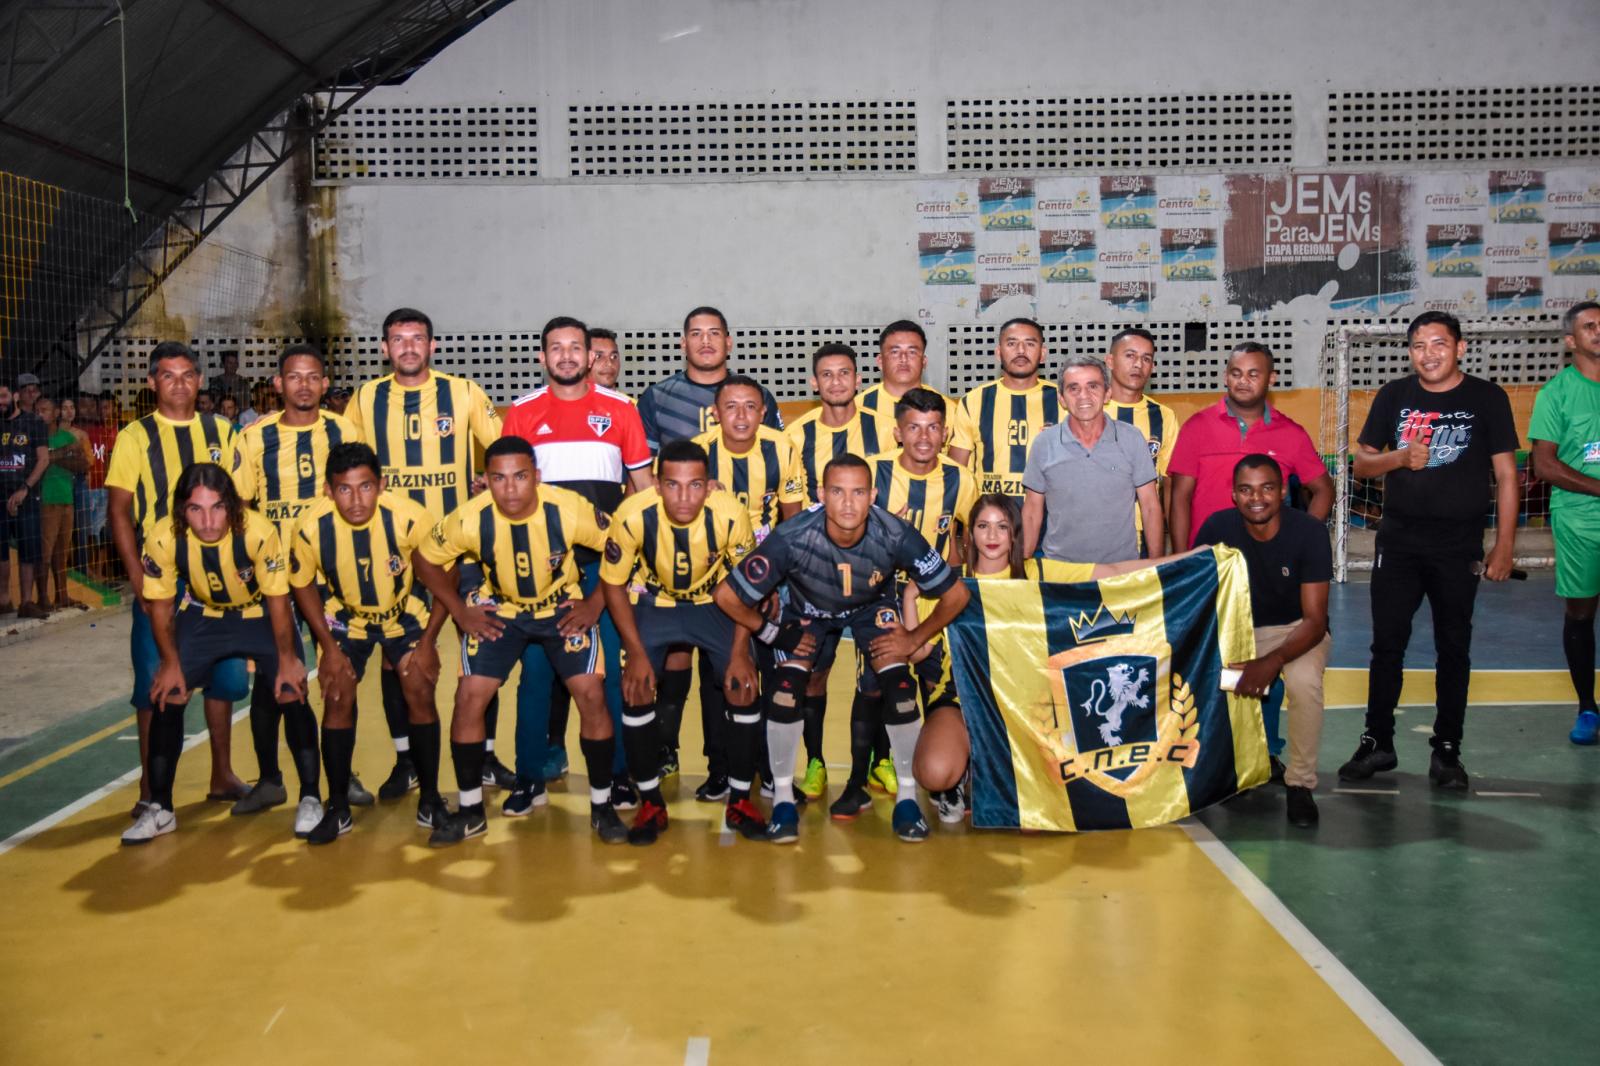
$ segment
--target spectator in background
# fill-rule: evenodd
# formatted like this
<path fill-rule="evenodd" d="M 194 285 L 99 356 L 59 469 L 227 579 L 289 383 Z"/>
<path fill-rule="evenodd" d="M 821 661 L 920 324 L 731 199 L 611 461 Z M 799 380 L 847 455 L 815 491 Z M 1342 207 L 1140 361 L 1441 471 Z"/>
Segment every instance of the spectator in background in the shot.
<path fill-rule="evenodd" d="M 236 432 L 242 428 L 240 420 L 240 410 L 237 402 L 232 395 L 224 395 L 219 402 L 217 413 L 230 424 Z"/>
<path fill-rule="evenodd" d="M 85 437 L 75 428 L 76 404 L 71 397 L 58 402 L 48 397 L 40 397 L 34 412 L 51 430 L 48 440 L 50 461 L 41 481 L 42 564 L 36 578 L 38 605 L 47 610 L 58 610 L 73 606 L 88 607 L 74 601 L 68 591 L 67 573 L 74 521 L 74 483 L 85 473 L 88 464 Z M 50 600 L 48 585 L 54 579 L 54 600 Z"/>
<path fill-rule="evenodd" d="M 196 408 L 197 412 L 204 413 L 214 413 L 216 409 L 216 394 L 211 390 L 203 390 L 197 395 Z"/>
<path fill-rule="evenodd" d="M 245 410 L 251 403 L 254 387 L 249 380 L 238 373 L 239 363 L 239 354 L 235 351 L 226 351 L 221 356 L 222 372 L 214 377 L 210 386 L 211 391 L 216 393 L 219 401 L 221 396 L 232 396 L 239 410 Z"/>
<path fill-rule="evenodd" d="M 324 399 L 324 405 L 332 412 L 340 415 L 344 414 L 352 396 L 352 389 L 345 387 L 337 387 L 329 390 Z"/>
<path fill-rule="evenodd" d="M 104 489 L 105 467 L 118 431 L 113 401 L 93 393 L 79 393 L 76 428 L 84 434 L 87 463 L 85 474 L 77 483 L 75 503 L 75 538 L 80 547 L 79 567 L 93 579 L 102 583 L 109 583 L 111 570 L 107 565 L 107 495 Z"/>
<path fill-rule="evenodd" d="M 49 462 L 48 429 L 31 410 L 25 409 L 17 399 L 30 387 L 37 397 L 38 379 L 29 373 L 18 376 L 16 391 L 0 383 L 0 504 L 0 602 L 0 615 L 16 612 L 22 618 L 44 618 L 46 613 L 40 606 L 26 602 L 28 589 L 32 587 L 42 548 L 39 510 L 38 485 Z M 10 552 L 15 547 L 18 560 L 18 608 L 10 600 Z"/>

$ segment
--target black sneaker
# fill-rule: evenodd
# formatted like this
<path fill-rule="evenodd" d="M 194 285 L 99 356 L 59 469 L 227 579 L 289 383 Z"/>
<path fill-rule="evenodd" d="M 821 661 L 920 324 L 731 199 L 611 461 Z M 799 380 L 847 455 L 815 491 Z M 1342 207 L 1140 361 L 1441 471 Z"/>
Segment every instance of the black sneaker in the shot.
<path fill-rule="evenodd" d="M 591 804 L 591 826 L 602 842 L 609 844 L 625 844 L 629 838 L 629 829 L 621 820 L 612 804 Z"/>
<path fill-rule="evenodd" d="M 666 809 L 648 800 L 643 802 L 627 835 L 628 844 L 646 846 L 653 844 L 668 827 L 668 815 Z"/>
<path fill-rule="evenodd" d="M 397 801 L 412 790 L 419 787 L 419 779 L 409 756 L 400 756 L 386 779 L 380 786 L 377 792 L 378 799 L 387 802 Z"/>
<path fill-rule="evenodd" d="M 632 810 L 638 808 L 640 803 L 639 793 L 631 781 L 620 777 L 615 779 L 611 788 L 611 796 L 610 805 L 617 810 Z"/>
<path fill-rule="evenodd" d="M 1397 768 L 1398 762 L 1396 755 L 1391 746 L 1387 748 L 1380 747 L 1377 741 L 1369 733 L 1362 733 L 1356 750 L 1351 759 L 1341 766 L 1337 772 L 1340 779 L 1352 781 L 1368 780 L 1377 772 L 1390 771 Z"/>
<path fill-rule="evenodd" d="M 417 825 L 424 829 L 434 829 L 447 823 L 450 816 L 448 805 L 441 794 L 419 798 L 416 817 Z"/>
<path fill-rule="evenodd" d="M 304 838 L 309 845 L 323 845 L 330 844 L 339 837 L 349 832 L 354 824 L 349 808 L 327 808 L 321 820 Z"/>
<path fill-rule="evenodd" d="M 1304 829 L 1316 825 L 1319 819 L 1319 812 L 1311 789 L 1300 786 L 1287 786 L 1286 814 L 1290 824 Z"/>
<path fill-rule="evenodd" d="M 442 847 L 454 845 L 474 837 L 484 835 L 487 830 L 486 812 L 482 803 L 462 808 L 440 825 L 435 826 L 428 841 L 430 847 Z"/>
<path fill-rule="evenodd" d="M 500 761 L 493 752 L 487 754 L 482 777 L 482 785 L 509 791 L 515 787 L 516 781 L 516 775 Z"/>
<path fill-rule="evenodd" d="M 829 807 L 830 819 L 841 821 L 852 821 L 872 806 L 872 797 L 863 785 L 852 780 L 846 784 L 844 791 Z"/>
<path fill-rule="evenodd" d="M 508 795 L 502 806 L 502 814 L 508 817 L 522 817 L 531 814 L 534 809 L 548 804 L 548 796 L 544 784 L 539 782 L 528 782 L 518 779 L 516 786 Z"/>
<path fill-rule="evenodd" d="M 374 795 L 365 788 L 357 775 L 352 773 L 350 777 L 347 792 L 347 801 L 351 806 L 360 807 L 368 807 L 374 804 Z"/>
<path fill-rule="evenodd" d="M 730 786 L 727 777 L 719 775 L 711 775 L 695 790 L 695 798 L 698 802 L 709 803 L 722 803 L 728 798 Z"/>
<path fill-rule="evenodd" d="M 1269 782 L 1273 784 L 1284 785 L 1285 781 L 1286 768 L 1284 763 L 1276 756 L 1269 756 L 1270 773 Z"/>
<path fill-rule="evenodd" d="M 1460 760 L 1460 746 L 1458 741 L 1442 741 L 1435 738 L 1432 742 L 1434 748 L 1430 762 L 1429 777 L 1434 786 L 1442 789 L 1454 791 L 1467 791 L 1469 786 L 1468 775 Z"/>

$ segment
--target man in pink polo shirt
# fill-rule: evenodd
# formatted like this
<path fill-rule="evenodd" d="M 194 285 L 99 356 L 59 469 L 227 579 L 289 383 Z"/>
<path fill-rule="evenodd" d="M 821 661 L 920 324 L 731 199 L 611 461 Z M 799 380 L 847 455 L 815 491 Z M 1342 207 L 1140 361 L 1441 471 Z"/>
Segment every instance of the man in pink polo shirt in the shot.
<path fill-rule="evenodd" d="M 1196 413 L 1183 424 L 1170 459 L 1171 497 L 1170 531 L 1175 550 L 1192 548 L 1194 534 L 1210 515 L 1230 508 L 1234 465 L 1247 454 L 1266 454 L 1276 459 L 1286 476 L 1297 476 L 1310 496 L 1306 511 L 1320 521 L 1327 519 L 1334 497 L 1333 484 L 1322 459 L 1307 432 L 1285 414 L 1267 404 L 1275 358 L 1269 348 L 1253 341 L 1236 345 L 1225 370 L 1225 396 L 1215 405 Z"/>

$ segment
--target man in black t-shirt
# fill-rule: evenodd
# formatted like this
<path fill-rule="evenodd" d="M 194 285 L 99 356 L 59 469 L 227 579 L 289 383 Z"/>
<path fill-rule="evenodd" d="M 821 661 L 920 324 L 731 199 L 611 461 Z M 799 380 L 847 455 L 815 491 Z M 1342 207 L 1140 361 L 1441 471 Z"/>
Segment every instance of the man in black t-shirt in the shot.
<path fill-rule="evenodd" d="M 18 376 L 16 390 L 0 384 L 0 602 L 0 615 L 16 610 L 20 618 L 42 619 L 49 613 L 41 604 L 28 603 L 28 591 L 33 587 L 35 567 L 41 563 L 42 549 L 40 495 L 38 486 L 49 463 L 48 428 L 33 412 L 31 404 L 39 394 L 39 378 L 25 373 Z M 9 554 L 14 545 L 17 551 L 19 603 L 15 608 L 9 601 Z"/>
<path fill-rule="evenodd" d="M 882 692 L 883 717 L 896 767 L 899 791 L 891 822 L 898 837 L 909 842 L 925 840 L 929 830 L 916 800 L 912 760 L 920 728 L 917 682 L 909 666 L 910 655 L 939 632 L 967 605 L 968 592 L 945 560 L 911 524 L 872 504 L 875 494 L 870 468 L 865 459 L 846 453 L 829 461 L 823 469 L 822 505 L 780 524 L 716 589 L 715 600 L 733 620 L 775 650 L 778 663 L 764 681 L 768 747 L 774 774 L 775 800 L 767 836 L 773 843 L 793 843 L 799 832 L 792 780 L 802 732 L 803 700 L 810 674 L 847 627 L 870 657 L 860 690 Z M 939 598 L 929 617 L 907 631 L 895 595 L 897 571 L 906 573 L 926 595 Z M 755 677 L 748 652 L 736 641 L 731 673 Z M 756 608 L 774 591 L 781 591 L 782 607 L 778 622 L 771 621 Z"/>
<path fill-rule="evenodd" d="M 1244 554 L 1249 575 L 1256 658 L 1231 666 L 1242 671 L 1235 692 L 1262 699 L 1281 674 L 1288 702 L 1289 762 L 1284 774 L 1289 822 L 1302 828 L 1314 825 L 1319 817 L 1313 794 L 1317 782 L 1316 767 L 1324 707 L 1323 680 L 1331 643 L 1327 623 L 1328 592 L 1332 574 L 1332 555 L 1326 526 L 1305 512 L 1283 509 L 1284 480 L 1281 468 L 1272 457 L 1257 453 L 1243 457 L 1233 468 L 1233 509 L 1216 512 L 1201 525 L 1195 543 L 1229 545 Z"/>
<path fill-rule="evenodd" d="M 1432 610 L 1436 651 L 1436 710 L 1429 777 L 1437 787 L 1465 791 L 1469 783 L 1459 756 L 1470 677 L 1471 618 L 1480 574 L 1495 582 L 1510 576 L 1518 505 L 1517 434 L 1508 397 L 1495 383 L 1463 373 L 1459 365 L 1466 349 L 1457 319 L 1446 313 L 1425 311 L 1408 325 L 1409 354 L 1415 373 L 1384 385 L 1374 400 L 1360 436 L 1353 469 L 1356 478 L 1384 478 L 1384 506 L 1370 591 L 1373 633 L 1365 730 L 1354 755 L 1338 771 L 1343 780 L 1362 780 L 1398 766 L 1393 744 L 1394 712 L 1402 688 L 1403 660 L 1416 610 L 1426 597 Z M 1491 473 L 1495 487 L 1496 541 L 1484 561 L 1483 520 Z"/>

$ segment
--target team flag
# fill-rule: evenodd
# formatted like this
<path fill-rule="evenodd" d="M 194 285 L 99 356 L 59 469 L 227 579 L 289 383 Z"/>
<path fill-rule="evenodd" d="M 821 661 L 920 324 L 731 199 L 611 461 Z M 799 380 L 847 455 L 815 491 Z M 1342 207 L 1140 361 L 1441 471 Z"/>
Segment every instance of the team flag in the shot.
<path fill-rule="evenodd" d="M 1020 580 L 967 580 L 972 602 L 949 629 L 954 675 L 971 741 L 973 824 L 978 827 L 1068 831 L 1148 827 L 1171 822 L 1268 780 L 1269 760 L 1259 701 L 1220 690 L 1221 668 L 1255 657 L 1246 563 L 1236 550 L 1216 546 L 1168 563 L 1097 582 L 1052 584 Z"/>

